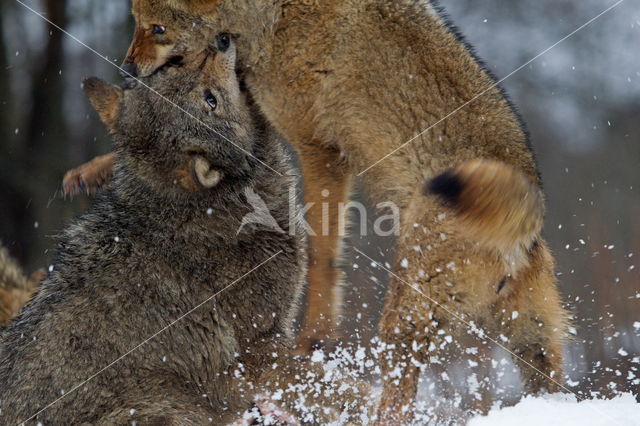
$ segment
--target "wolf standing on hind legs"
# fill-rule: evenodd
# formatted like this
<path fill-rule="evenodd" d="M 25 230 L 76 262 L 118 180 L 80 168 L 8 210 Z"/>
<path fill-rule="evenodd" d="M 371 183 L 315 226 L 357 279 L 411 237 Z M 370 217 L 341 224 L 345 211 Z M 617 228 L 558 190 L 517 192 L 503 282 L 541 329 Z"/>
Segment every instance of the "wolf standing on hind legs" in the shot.
<path fill-rule="evenodd" d="M 192 19 L 203 19 L 216 32 L 238 34 L 240 62 L 246 85 L 268 120 L 294 145 L 301 156 L 307 200 L 320 209 L 324 189 L 338 199 L 348 195 L 350 176 L 360 175 L 374 202 L 391 201 L 402 209 L 402 236 L 399 241 L 400 259 L 408 257 L 417 246 L 422 256 L 408 269 L 397 263 L 394 273 L 404 281 L 414 283 L 418 272 L 422 288 L 440 292 L 445 301 L 450 282 L 466 303 L 465 309 L 496 308 L 506 303 L 527 305 L 513 324 L 496 316 L 492 321 L 512 336 L 510 341 L 526 360 L 532 358 L 553 381 L 535 375 L 526 383 L 532 392 L 554 388 L 559 380 L 564 316 L 553 275 L 553 260 L 541 236 L 541 219 L 541 208 L 519 211 L 518 199 L 501 199 L 501 192 L 480 193 L 491 204 L 490 215 L 473 216 L 473 204 L 456 205 L 460 217 L 437 197 L 422 194 L 423 183 L 463 163 L 463 171 L 479 165 L 477 177 L 490 178 L 493 164 L 499 163 L 542 206 L 539 177 L 523 125 L 506 96 L 437 8 L 428 0 L 329 0 L 317 1 L 253 0 L 133 0 L 133 11 L 138 26 L 123 68 L 143 77 L 166 65 L 189 62 L 192 55 L 206 47 L 200 36 L 190 30 Z M 314 342 L 331 339 L 335 323 L 335 307 L 329 297 L 337 283 L 334 267 L 338 253 L 337 227 L 329 227 L 328 238 L 311 237 L 310 291 L 323 295 L 312 300 L 316 309 L 308 308 L 300 345 L 308 351 Z M 389 293 L 381 328 L 383 337 L 397 343 L 398 357 L 409 349 L 423 319 L 438 313 L 439 328 L 457 324 L 414 296 L 413 315 L 400 317 L 393 307 L 408 300 L 398 293 L 412 291 L 396 281 Z M 411 419 L 410 401 L 415 394 L 416 375 L 410 374 L 403 383 L 386 379 L 380 420 Z M 506 220 L 517 229 L 524 224 L 524 236 L 510 232 L 496 234 L 497 240 L 487 237 Z M 461 234 L 459 220 L 476 224 L 468 234 Z M 455 265 L 456 273 L 439 273 L 450 264 Z M 444 235 L 443 243 L 435 245 L 434 236 Z M 443 195 L 457 193 L 444 184 Z M 312 209 L 308 215 L 313 219 L 322 216 Z M 467 163 L 480 158 L 488 162 Z"/>
<path fill-rule="evenodd" d="M 237 364 L 243 364 L 245 379 L 255 383 L 265 367 L 281 361 L 272 355 L 289 350 L 290 329 L 305 276 L 306 248 L 303 234 L 289 221 L 291 166 L 278 137 L 248 105 L 235 74 L 235 46 L 229 45 L 214 54 L 206 51 L 186 69 L 171 69 L 145 80 L 157 93 L 141 85 L 126 91 L 97 79 L 87 79 L 83 88 L 112 134 L 118 157 L 113 186 L 100 195 L 92 208 L 64 231 L 52 269 L 38 294 L 0 335 L 0 424 L 16 424 L 26 421 L 48 424 L 221 424 L 247 408 L 253 395 L 235 386 Z M 242 217 L 253 210 L 243 195 L 248 188 L 262 198 L 283 233 L 254 224 L 237 233 Z M 191 114 L 175 113 L 175 105 Z"/>

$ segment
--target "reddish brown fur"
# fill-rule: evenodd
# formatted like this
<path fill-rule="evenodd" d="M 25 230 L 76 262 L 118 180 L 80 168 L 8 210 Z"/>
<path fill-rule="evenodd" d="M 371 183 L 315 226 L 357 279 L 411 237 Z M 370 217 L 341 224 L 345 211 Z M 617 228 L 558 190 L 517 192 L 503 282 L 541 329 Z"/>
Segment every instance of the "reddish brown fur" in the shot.
<path fill-rule="evenodd" d="M 182 46 L 168 53 L 144 47 L 148 40 L 138 30 L 131 45 L 137 53 L 129 58 L 142 76 L 151 73 L 177 53 L 183 54 L 201 50 L 205 41 L 174 17 L 186 12 L 212 26 L 210 38 L 218 32 L 238 33 L 239 53 L 248 88 L 268 119 L 295 145 L 301 157 L 308 202 L 322 203 L 321 189 L 330 189 L 334 203 L 348 196 L 349 176 L 363 172 L 362 179 L 374 201 L 392 201 L 403 210 L 399 257 L 408 259 L 409 268 L 395 267 L 397 279 L 392 283 L 380 328 L 383 340 L 397 344 L 392 363 L 383 364 L 384 385 L 379 422 L 386 424 L 411 421 L 411 405 L 416 391 L 417 371 L 409 362 L 398 381 L 388 375 L 409 355 L 426 357 L 426 353 L 406 354 L 413 340 L 438 340 L 437 328 L 453 333 L 461 331 L 460 323 L 446 314 L 441 305 L 471 317 L 478 317 L 510 337 L 510 345 L 543 372 L 561 380 L 561 345 L 565 321 L 553 273 L 553 260 L 540 234 L 542 198 L 538 188 L 536 167 L 521 124 L 505 97 L 465 46 L 427 1 L 329 0 L 314 2 L 231 0 L 135 0 L 133 11 L 140 28 L 146 30 L 153 24 L 162 24 L 183 35 Z M 303 349 L 308 350 L 314 341 L 327 339 L 335 325 L 334 307 L 326 299 L 337 286 L 337 273 L 331 271 L 338 255 L 338 237 L 331 227 L 330 237 L 311 237 L 312 261 L 310 268 L 312 296 L 302 336 Z M 457 216 L 436 197 L 422 195 L 422 183 L 463 162 L 483 158 L 507 165 L 476 170 L 470 162 L 457 171 L 466 184 Z M 557 389 L 557 383 L 530 374 L 530 367 L 522 368 L 530 390 Z M 510 208 L 527 189 L 533 198 L 505 215 L 501 205 Z M 440 305 L 422 299 L 402 282 L 414 283 Z M 504 319 L 508 309 L 518 309 L 520 316 L 512 322 Z M 505 175 L 516 178 L 514 188 L 503 185 Z M 514 264 L 510 247 L 515 247 L 520 256 Z M 438 319 L 436 329 L 428 319 L 431 314 Z M 308 215 L 314 222 L 319 212 L 311 210 Z M 470 201 L 474 197 L 484 197 L 480 205 Z M 469 234 L 460 231 L 469 223 Z M 480 182 L 491 184 L 489 191 Z"/>
<path fill-rule="evenodd" d="M 12 318 L 16 316 L 24 305 L 29 301 L 39 286 L 40 281 L 44 278 L 44 271 L 40 270 L 35 272 L 28 277 L 25 276 L 15 260 L 11 258 L 8 252 L 5 248 L 0 246 L 0 326 L 9 324 Z"/>
<path fill-rule="evenodd" d="M 442 348 L 447 346 L 445 336 L 453 337 L 454 350 L 463 350 L 455 345 L 459 338 L 469 332 L 471 322 L 479 326 L 495 341 L 504 342 L 499 336 L 505 336 L 508 340 L 504 345 L 518 356 L 514 358 L 519 367 L 528 392 L 559 391 L 562 383 L 562 345 L 568 321 L 557 292 L 553 260 L 545 243 L 540 241 L 528 252 L 527 265 L 521 265 L 517 275 L 509 276 L 511 268 L 494 248 L 488 248 L 469 238 L 467 231 L 450 208 L 443 206 L 437 197 L 415 197 L 409 209 L 419 226 L 405 228 L 399 246 L 398 260 L 381 323 L 381 339 L 388 344 L 395 345 L 395 349 L 388 351 L 383 366 L 384 391 L 379 411 L 381 424 L 410 424 L 412 417 L 411 402 L 416 396 L 419 371 L 411 360 L 428 365 L 432 357 L 443 359 Z M 484 401 L 485 410 L 490 406 L 490 401 Z M 548 380 L 544 375 L 551 376 L 554 380 Z"/>
<path fill-rule="evenodd" d="M 201 189 L 194 179 L 193 174 L 192 168 L 188 162 L 183 164 L 175 172 L 177 184 L 178 184 L 185 189 L 190 191 L 197 192 Z"/>
<path fill-rule="evenodd" d="M 119 115 L 119 106 L 123 97 L 122 90 L 115 86 L 96 85 L 94 79 L 87 79 L 83 84 L 83 88 L 95 110 L 97 111 L 110 134 L 115 131 Z"/>
<path fill-rule="evenodd" d="M 141 66 L 152 68 L 158 68 L 163 65 L 164 58 L 166 54 L 173 46 L 169 45 L 161 45 L 156 42 L 156 36 L 151 33 L 148 28 L 142 26 L 138 26 L 135 31 L 134 36 L 136 43 L 131 45 L 127 53 L 127 58 L 134 62 L 141 64 Z"/>
<path fill-rule="evenodd" d="M 37 288 L 37 281 L 32 289 L 6 289 L 0 288 L 0 326 L 7 325 L 20 311 L 32 297 Z"/>
<path fill-rule="evenodd" d="M 115 154 L 112 153 L 97 157 L 85 164 L 66 173 L 63 179 L 63 191 L 65 195 L 77 195 L 83 193 L 92 194 L 105 185 L 112 179 L 115 160 Z"/>
<path fill-rule="evenodd" d="M 496 250 L 504 259 L 511 269 L 511 273 L 515 275 L 519 269 L 528 264 L 528 251 L 539 236 L 543 225 L 544 205 L 543 196 L 538 186 L 516 169 L 500 162 L 481 160 L 473 160 L 463 164 L 435 179 L 426 190 L 438 195 L 442 195 L 446 204 L 454 210 L 466 236 L 487 248 Z M 453 189 L 460 190 L 458 194 L 438 194 L 438 190 L 445 191 Z M 445 187 L 441 188 L 433 187 L 438 182 Z M 447 184 L 456 186 L 459 188 L 446 188 Z"/>
<path fill-rule="evenodd" d="M 469 226 L 470 237 L 490 246 L 508 249 L 515 243 L 522 244 L 529 247 L 542 228 L 544 209 L 543 200 L 540 190 L 517 170 L 499 162 L 475 160 L 461 165 L 454 170 L 455 175 L 461 180 L 464 189 L 460 196 L 459 203 L 456 207 L 460 220 Z"/>

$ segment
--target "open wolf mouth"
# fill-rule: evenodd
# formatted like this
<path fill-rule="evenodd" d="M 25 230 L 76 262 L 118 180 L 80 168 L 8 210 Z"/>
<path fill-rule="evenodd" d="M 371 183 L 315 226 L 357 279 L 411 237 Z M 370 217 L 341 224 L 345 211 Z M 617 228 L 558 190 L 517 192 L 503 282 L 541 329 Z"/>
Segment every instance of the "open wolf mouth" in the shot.
<path fill-rule="evenodd" d="M 165 64 L 158 68 L 146 78 L 152 77 L 159 73 L 164 71 L 169 68 L 174 67 L 182 67 L 184 64 L 184 57 L 181 55 L 176 55 L 169 58 L 165 63 Z M 137 81 L 141 77 L 133 77 L 129 75 L 120 73 L 122 76 L 125 82 L 123 86 L 124 89 L 131 88 L 135 87 Z"/>
<path fill-rule="evenodd" d="M 170 57 L 165 64 L 160 68 L 163 68 L 173 66 L 182 66 L 183 64 L 184 57 L 181 55 L 177 55 Z"/>
<path fill-rule="evenodd" d="M 160 67 L 153 72 L 149 77 L 151 77 L 172 67 L 182 67 L 184 64 L 184 57 L 181 55 L 177 55 L 170 57 L 165 63 L 165 64 Z"/>

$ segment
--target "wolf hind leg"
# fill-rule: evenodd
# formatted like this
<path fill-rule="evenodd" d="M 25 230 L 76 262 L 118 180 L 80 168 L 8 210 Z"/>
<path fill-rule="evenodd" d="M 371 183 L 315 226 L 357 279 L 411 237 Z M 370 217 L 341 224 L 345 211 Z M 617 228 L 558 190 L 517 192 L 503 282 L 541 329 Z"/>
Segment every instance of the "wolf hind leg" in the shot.
<path fill-rule="evenodd" d="M 548 249 L 543 241 L 539 241 L 531 252 L 530 265 L 518 275 L 509 285 L 514 287 L 514 291 L 498 308 L 499 312 L 505 312 L 501 322 L 504 326 L 502 331 L 509 340 L 508 345 L 514 359 L 519 368 L 527 394 L 537 394 L 543 392 L 559 392 L 564 388 L 563 367 L 563 348 L 569 324 L 567 312 L 563 308 L 556 284 L 553 261 Z"/>
<path fill-rule="evenodd" d="M 301 354 L 309 354 L 316 348 L 333 345 L 338 337 L 339 318 L 342 300 L 340 289 L 341 275 L 338 267 L 341 250 L 342 238 L 339 227 L 340 204 L 347 200 L 350 190 L 350 180 L 340 163 L 339 152 L 333 149 L 323 147 L 318 143 L 313 143 L 298 145 L 303 175 L 305 199 L 310 207 L 307 212 L 307 222 L 315 235 L 309 235 L 309 285 L 302 329 L 297 338 L 297 352 Z"/>

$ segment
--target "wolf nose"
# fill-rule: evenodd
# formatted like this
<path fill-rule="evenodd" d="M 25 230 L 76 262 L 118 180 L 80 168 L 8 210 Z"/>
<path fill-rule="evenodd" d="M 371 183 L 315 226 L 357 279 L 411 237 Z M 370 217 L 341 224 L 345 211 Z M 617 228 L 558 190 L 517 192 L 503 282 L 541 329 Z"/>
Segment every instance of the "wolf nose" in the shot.
<path fill-rule="evenodd" d="M 120 69 L 120 73 L 123 78 L 131 78 L 131 77 L 135 78 L 138 76 L 138 72 L 137 67 L 134 62 L 129 62 L 125 61 L 121 66 Z"/>

